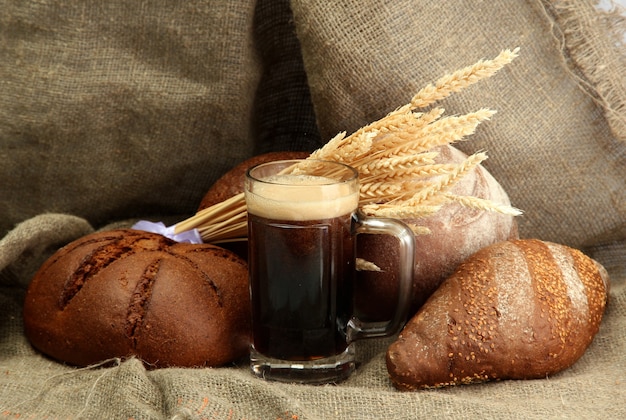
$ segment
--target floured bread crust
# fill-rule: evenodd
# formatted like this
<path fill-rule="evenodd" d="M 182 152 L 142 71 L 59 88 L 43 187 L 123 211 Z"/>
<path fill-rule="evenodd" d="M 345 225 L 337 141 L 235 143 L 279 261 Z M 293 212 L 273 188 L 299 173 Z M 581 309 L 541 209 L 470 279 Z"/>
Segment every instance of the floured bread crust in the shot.
<path fill-rule="evenodd" d="M 482 210 L 466 208 L 457 203 L 445 204 L 436 214 L 426 218 L 404 220 L 408 223 L 426 227 L 432 232 L 427 235 L 416 235 L 415 262 L 411 312 L 413 315 L 428 298 L 461 262 L 480 249 L 497 242 L 518 238 L 517 224 L 513 216 Z M 395 238 L 379 235 L 358 235 L 358 257 L 371 262 L 381 268 L 380 272 L 364 271 L 358 273 L 356 290 L 357 296 L 357 306 L 362 316 L 375 320 L 389 319 L 394 310 L 397 292 L 397 259 Z M 454 195 L 475 197 L 490 200 L 496 203 L 510 205 L 510 200 L 503 188 L 484 167 L 478 166 L 475 170 L 465 175 L 451 191 Z M 450 145 L 436 149 L 440 152 L 436 163 L 462 162 L 467 156 Z"/>

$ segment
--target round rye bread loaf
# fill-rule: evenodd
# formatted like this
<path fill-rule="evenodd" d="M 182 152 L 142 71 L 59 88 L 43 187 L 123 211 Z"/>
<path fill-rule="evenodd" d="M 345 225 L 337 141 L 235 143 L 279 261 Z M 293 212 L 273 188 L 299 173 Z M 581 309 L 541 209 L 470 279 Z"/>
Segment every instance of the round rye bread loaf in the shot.
<path fill-rule="evenodd" d="M 84 366 L 115 358 L 136 356 L 149 367 L 191 366 L 219 366 L 244 356 L 248 350 L 250 307 L 247 280 L 247 265 L 241 258 L 229 251 L 209 244 L 196 245 L 176 242 L 157 234 L 127 229 L 100 232 L 85 236 L 60 249 L 39 268 L 27 291 L 23 311 L 26 336 L 35 348 L 53 358 L 73 365 Z"/>
<path fill-rule="evenodd" d="M 439 211 L 432 216 L 420 219 L 404 219 L 407 223 L 430 228 L 431 234 L 415 236 L 416 250 L 410 314 L 414 314 L 418 309 L 463 260 L 482 248 L 500 241 L 518 238 L 517 224 L 514 217 L 490 211 L 467 208 L 455 202 L 444 205 Z M 392 236 L 362 234 L 357 239 L 357 253 L 358 257 L 377 265 L 382 271 L 361 271 L 357 273 L 356 304 L 361 318 L 376 321 L 390 319 L 394 312 L 397 299 L 398 277 L 397 240 Z M 509 197 L 501 186 L 483 166 L 479 165 L 475 169 L 468 173 L 450 190 L 451 194 L 487 199 L 499 204 L 510 205 Z M 439 153 L 436 163 L 461 163 L 467 158 L 466 154 L 451 146 L 444 146 L 436 149 Z"/>
<path fill-rule="evenodd" d="M 482 249 L 464 261 L 430 298 L 407 324 L 397 339 L 387 350 L 387 367 L 392 383 L 401 391 L 502 379 L 531 379 L 544 378 L 570 367 L 583 355 L 598 331 L 607 303 L 610 284 L 608 274 L 602 266 L 579 251 L 563 245 L 537 240 L 503 241 Z"/>

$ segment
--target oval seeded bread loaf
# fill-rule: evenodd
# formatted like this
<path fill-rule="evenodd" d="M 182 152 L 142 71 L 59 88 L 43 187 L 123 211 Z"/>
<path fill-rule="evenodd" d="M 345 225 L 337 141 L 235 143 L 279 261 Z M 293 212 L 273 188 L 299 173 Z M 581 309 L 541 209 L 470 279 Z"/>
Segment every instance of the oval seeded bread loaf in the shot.
<path fill-rule="evenodd" d="M 195 245 L 174 242 L 160 235 L 136 230 L 116 230 L 91 234 L 77 240 L 59 250 L 44 263 L 34 277 L 27 291 L 24 307 L 25 333 L 34 347 L 53 358 L 74 365 L 88 365 L 112 358 L 136 356 L 152 367 L 183 366 L 219 366 L 246 355 L 249 342 L 249 300 L 246 262 L 231 252 L 212 245 Z"/>
<path fill-rule="evenodd" d="M 577 250 L 562 245 L 536 240 L 504 241 L 481 250 L 462 263 L 452 276 L 446 280 L 410 321 L 387 352 L 387 368 L 393 384 L 401 390 L 408 390 L 502 379 L 525 379 L 544 378 L 570 367 L 582 356 L 598 331 L 608 298 L 609 278 L 603 267 Z"/>

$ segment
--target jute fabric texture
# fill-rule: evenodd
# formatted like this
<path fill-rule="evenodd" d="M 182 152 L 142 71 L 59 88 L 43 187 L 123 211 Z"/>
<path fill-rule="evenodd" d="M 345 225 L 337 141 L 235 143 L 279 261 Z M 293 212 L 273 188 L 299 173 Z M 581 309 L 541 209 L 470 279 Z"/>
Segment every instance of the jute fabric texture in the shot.
<path fill-rule="evenodd" d="M 84 220 L 68 215 L 48 214 L 35 217 L 19 225 L 0 242 L 0 305 L 2 317 L 0 323 L 0 418 L 67 419 L 81 418 L 110 419 L 369 419 L 393 418 L 406 419 L 430 418 L 593 419 L 601 413 L 608 418 L 624 418 L 626 407 L 623 403 L 626 391 L 626 273 L 623 260 L 604 259 L 613 281 L 609 305 L 599 333 L 585 354 L 574 366 L 559 374 L 541 380 L 496 382 L 436 390 L 404 393 L 395 390 L 388 379 L 384 360 L 385 350 L 393 338 L 364 341 L 357 345 L 358 370 L 354 375 L 339 385 L 311 386 L 271 383 L 252 377 L 245 360 L 222 368 L 146 370 L 138 359 L 110 360 L 100 365 L 83 368 L 68 367 L 44 357 L 33 349 L 24 336 L 21 312 L 24 289 L 24 267 L 36 267 L 54 248 L 46 245 L 69 240 L 67 231 L 79 236 L 88 228 Z M 50 226 L 64 226 L 62 237 L 51 233 Z M 50 251 L 31 252 L 36 248 Z M 13 253 L 20 246 L 21 254 Z"/>
<path fill-rule="evenodd" d="M 252 25 L 255 4 L 245 0 L 213 2 L 192 1 L 175 5 L 168 1 L 140 2 L 110 1 L 96 3 L 72 0 L 43 2 L 2 2 L 0 20 L 0 46 L 3 56 L 0 62 L 0 160 L 1 232 L 5 233 L 16 222 L 46 211 L 66 212 L 82 216 L 99 225 L 133 215 L 193 212 L 204 191 L 226 170 L 253 153 L 254 143 L 250 125 L 255 94 L 261 73 L 253 42 Z"/>
<path fill-rule="evenodd" d="M 626 239 L 626 137 L 624 133 L 626 82 L 626 62 L 623 43 L 604 34 L 608 20 L 594 12 L 591 2 L 543 2 L 539 1 L 451 2 L 366 0 L 329 3 L 323 0 L 293 0 L 293 11 L 322 138 L 328 138 L 341 131 L 351 132 L 408 102 L 415 92 L 446 74 L 482 59 L 495 57 L 502 49 L 520 47 L 520 57 L 499 74 L 441 102 L 448 115 L 463 114 L 486 107 L 498 110 L 497 114 L 466 142 L 456 143 L 457 147 L 468 153 L 483 149 L 491 157 L 483 164 L 505 188 L 514 205 L 526 211 L 519 220 L 521 236 L 540 238 L 579 247 Z M 616 18 L 613 28 L 624 30 L 623 19 Z M 607 122 L 604 115 L 609 115 L 613 124 Z"/>
<path fill-rule="evenodd" d="M 0 335 L 0 419 L 268 419 L 493 418 L 532 419 L 561 418 L 626 418 L 626 154 L 623 16 L 598 12 L 591 0 L 559 1 L 349 1 L 296 0 L 145 2 L 65 0 L 31 1 L 0 0 Z M 25 290 L 37 269 L 57 248 L 95 230 L 127 226 L 138 218 L 173 222 L 193 213 L 211 183 L 236 163 L 256 153 L 280 149 L 313 150 L 341 131 L 351 132 L 407 102 L 416 91 L 445 74 L 518 46 L 521 55 L 500 73 L 442 102 L 448 115 L 463 114 L 486 106 L 499 112 L 466 142 L 456 145 L 468 152 L 486 150 L 490 158 L 484 165 L 505 188 L 513 204 L 526 212 L 519 219 L 521 234 L 580 248 L 606 266 L 612 281 L 609 305 L 599 333 L 583 357 L 567 371 L 541 380 L 497 382 L 436 390 L 403 393 L 395 390 L 388 379 L 384 361 L 385 350 L 393 338 L 358 342 L 357 373 L 341 384 L 315 387 L 264 382 L 251 376 L 245 360 L 220 368 L 147 370 L 138 359 L 115 359 L 85 368 L 74 368 L 48 359 L 30 346 L 23 332 L 22 309 Z"/>

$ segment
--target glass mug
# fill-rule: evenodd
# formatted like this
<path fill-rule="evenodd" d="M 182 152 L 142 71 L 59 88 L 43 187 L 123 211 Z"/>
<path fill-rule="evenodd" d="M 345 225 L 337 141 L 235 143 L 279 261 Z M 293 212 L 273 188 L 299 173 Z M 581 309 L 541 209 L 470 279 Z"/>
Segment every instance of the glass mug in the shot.
<path fill-rule="evenodd" d="M 355 356 L 353 342 L 357 339 L 392 335 L 400 329 L 406 319 L 412 282 L 415 243 L 412 231 L 403 223 L 395 220 L 366 217 L 358 212 L 359 194 L 358 172 L 354 168 L 337 162 L 309 160 L 287 160 L 260 164 L 248 170 L 245 183 L 245 196 L 248 214 L 248 256 L 253 335 L 251 347 L 250 368 L 255 375 L 272 380 L 313 384 L 337 382 L 348 377 L 355 370 Z M 400 283 L 397 310 L 392 320 L 373 323 L 361 321 L 353 315 L 353 291 L 356 267 L 355 244 L 357 233 L 391 234 L 399 239 Z"/>

